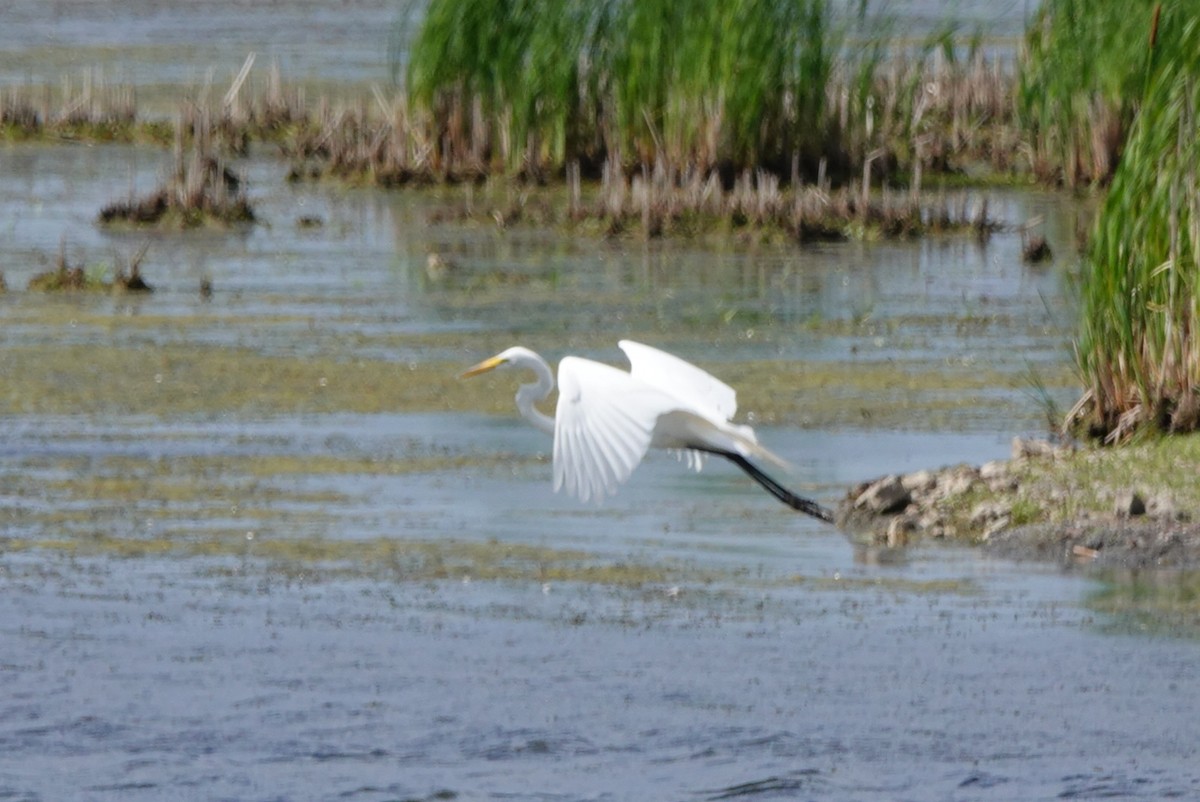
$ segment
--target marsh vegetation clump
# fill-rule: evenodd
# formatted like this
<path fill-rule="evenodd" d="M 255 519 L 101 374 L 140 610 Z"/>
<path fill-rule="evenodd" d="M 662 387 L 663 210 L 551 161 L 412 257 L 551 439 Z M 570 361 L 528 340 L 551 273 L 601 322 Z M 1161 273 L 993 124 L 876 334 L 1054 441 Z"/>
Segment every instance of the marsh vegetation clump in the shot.
<path fill-rule="evenodd" d="M 101 69 L 84 70 L 77 81 L 65 75 L 58 86 L 12 85 L 0 93 L 0 139 L 21 140 L 48 137 L 72 140 L 102 141 L 129 141 L 143 134 L 153 137 L 162 133 L 154 127 L 139 131 L 136 93 L 131 85 L 108 83 Z"/>
<path fill-rule="evenodd" d="M 506 4 L 501 11 L 483 0 L 434 0 L 420 21 L 407 66 L 406 87 L 413 117 L 429 120 L 428 157 L 436 172 L 454 164 L 489 174 L 502 172 L 540 179 L 578 163 L 585 176 L 597 176 L 613 162 L 628 174 L 662 163 L 678 171 L 717 172 L 727 186 L 744 170 L 763 170 L 790 181 L 815 180 L 822 164 L 836 184 L 857 177 L 871 164 L 877 179 L 890 174 L 919 175 L 922 169 L 957 170 L 978 159 L 1001 169 L 1013 168 L 1019 135 L 1013 123 L 1013 71 L 986 57 L 976 40 L 962 53 L 949 32 L 941 32 L 916 49 L 881 38 L 852 43 L 826 0 L 750 0 L 720 4 L 683 4 L 659 0 L 653 2 L 533 0 Z"/>
<path fill-rule="evenodd" d="M 649 239 L 663 236 L 748 231 L 758 236 L 803 242 L 857 239 L 902 239 L 937 233 L 972 232 L 984 239 L 1002 226 L 989 215 L 986 200 L 975 200 L 971 192 L 939 193 L 927 198 L 908 191 L 874 190 L 855 184 L 834 190 L 828 183 L 787 185 L 771 172 L 745 170 L 727 188 L 717 172 L 678 171 L 661 162 L 628 176 L 615 164 L 607 164 L 596 190 L 585 194 L 576 164 L 567 169 L 567 203 L 549 203 L 525 193 L 506 192 L 502 198 L 489 198 L 490 189 L 481 194 L 471 193 L 458 206 L 436 212 L 436 220 L 491 219 L 502 228 L 520 222 L 548 225 L 582 226 L 610 237 L 634 233 Z"/>
<path fill-rule="evenodd" d="M 1177 432 L 1200 429 L 1200 131 L 1200 31 L 1200 16 L 1177 5 L 1163 5 L 1157 43 L 1151 42 L 1145 86 L 1127 143 L 1091 235 L 1080 282 L 1081 328 L 1075 342 L 1077 364 L 1087 390 L 1067 421 L 1113 443 L 1146 428 Z"/>
<path fill-rule="evenodd" d="M 99 222 L 106 224 L 124 222 L 139 225 L 168 224 L 186 228 L 214 224 L 220 225 L 255 222 L 255 217 L 241 178 L 228 167 L 224 158 L 213 144 L 211 119 L 206 113 L 195 116 L 189 144 L 185 144 L 181 126 L 177 129 L 173 171 L 165 183 L 148 195 L 112 203 L 104 207 L 99 214 Z"/>
<path fill-rule="evenodd" d="M 1195 12 L 1186 10 L 1187 3 L 1163 3 L 1156 0 L 1045 0 L 1027 33 L 1017 89 L 1017 110 L 1032 159 L 1032 169 L 1041 180 L 1073 186 L 1092 183 L 1106 184 L 1114 175 L 1126 138 L 1142 101 L 1153 61 L 1168 59 L 1195 60 L 1195 51 L 1188 51 L 1179 36 Z"/>
<path fill-rule="evenodd" d="M 89 266 L 79 263 L 72 263 L 67 255 L 65 240 L 61 245 L 52 269 L 36 275 L 29 282 L 28 289 L 32 292 L 89 292 L 148 293 L 154 291 L 141 274 L 141 265 L 149 246 L 144 245 L 122 265 L 122 260 L 116 256 L 112 266 L 101 263 Z M 3 282 L 0 277 L 0 293 Z M 110 271 L 113 277 L 109 281 Z"/>
<path fill-rule="evenodd" d="M 340 108 L 323 98 L 302 124 L 295 126 L 281 146 L 290 164 L 288 178 L 293 181 L 327 178 L 388 188 L 479 180 L 486 176 L 480 162 L 472 160 L 451 163 L 437 157 L 432 145 L 429 118 L 410 115 L 405 93 L 400 92 L 388 99 L 380 89 L 375 91 L 373 108 L 363 102 Z"/>
<path fill-rule="evenodd" d="M 72 264 L 67 257 L 65 241 L 60 244 L 60 248 L 52 268 L 33 277 L 29 282 L 28 289 L 32 292 L 56 292 L 107 291 L 111 289 L 111 284 L 105 281 L 104 268 L 87 269 L 83 264 Z"/>
<path fill-rule="evenodd" d="M 252 141 L 280 143 L 296 131 L 312 124 L 302 88 L 284 84 L 278 63 L 273 63 L 267 71 L 265 87 L 256 86 L 251 75 L 257 56 L 252 52 L 247 57 L 218 102 L 211 100 L 212 86 L 203 87 L 196 98 L 181 107 L 176 127 L 185 137 L 192 132 L 204 132 L 212 148 L 237 155 L 246 155 Z"/>

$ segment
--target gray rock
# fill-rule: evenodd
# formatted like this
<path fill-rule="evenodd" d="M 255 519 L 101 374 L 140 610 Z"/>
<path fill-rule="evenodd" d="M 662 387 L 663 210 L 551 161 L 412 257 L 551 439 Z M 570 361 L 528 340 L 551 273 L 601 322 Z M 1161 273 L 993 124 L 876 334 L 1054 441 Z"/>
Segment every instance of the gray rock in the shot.
<path fill-rule="evenodd" d="M 897 476 L 889 475 L 869 485 L 857 498 L 854 503 L 855 508 L 864 509 L 877 515 L 893 514 L 902 510 L 911 502 L 911 495 Z"/>
<path fill-rule="evenodd" d="M 1137 492 L 1133 490 L 1125 490 L 1117 492 L 1113 512 L 1119 517 L 1134 517 L 1144 515 L 1147 511 L 1145 499 Z"/>
<path fill-rule="evenodd" d="M 1057 446 L 1045 440 L 1023 438 L 1018 436 L 1013 438 L 1011 446 L 1011 459 L 1047 458 L 1057 458 L 1069 454 L 1074 450 L 1069 446 Z"/>
<path fill-rule="evenodd" d="M 990 490 L 994 492 L 1014 492 L 1019 486 L 1019 481 L 1011 474 L 1009 461 L 996 460 L 982 464 L 979 469 L 979 478 L 985 482 Z"/>
<path fill-rule="evenodd" d="M 932 471 L 928 470 L 920 470 L 913 473 L 907 474 L 901 477 L 901 483 L 906 490 L 913 494 L 925 494 L 930 492 L 936 488 L 938 479 L 936 474 Z"/>
<path fill-rule="evenodd" d="M 1146 510 L 1147 514 L 1160 518 L 1169 519 L 1175 519 L 1181 517 L 1173 498 L 1169 492 L 1163 491 L 1151 496 L 1146 502 Z"/>
<path fill-rule="evenodd" d="M 1007 515 L 1003 515 L 991 521 L 984 529 L 981 535 L 981 539 L 985 542 L 990 540 L 992 537 L 1008 528 L 1012 519 Z"/>
<path fill-rule="evenodd" d="M 994 460 L 985 463 L 979 467 L 979 475 L 982 480 L 988 481 L 1005 478 L 1008 474 L 1008 463 L 1002 460 Z"/>
<path fill-rule="evenodd" d="M 994 502 L 984 502 L 977 505 L 972 511 L 970 517 L 971 526 L 979 527 L 991 524 L 1003 518 L 1006 522 L 1011 513 L 1011 505 L 1001 501 Z"/>
<path fill-rule="evenodd" d="M 968 465 L 963 465 L 944 471 L 938 478 L 937 494 L 943 498 L 951 498 L 963 494 L 972 488 L 979 480 L 978 470 Z"/>
<path fill-rule="evenodd" d="M 886 545 L 890 547 L 898 547 L 907 545 L 911 536 L 917 529 L 917 523 L 908 514 L 892 518 L 888 526 L 886 534 Z"/>

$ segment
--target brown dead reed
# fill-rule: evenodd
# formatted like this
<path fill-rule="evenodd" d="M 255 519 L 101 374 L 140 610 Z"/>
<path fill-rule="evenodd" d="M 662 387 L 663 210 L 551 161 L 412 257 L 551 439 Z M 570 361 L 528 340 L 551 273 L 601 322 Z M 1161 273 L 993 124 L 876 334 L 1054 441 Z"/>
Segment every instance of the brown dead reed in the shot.
<path fill-rule="evenodd" d="M 214 146 L 212 119 L 202 111 L 191 115 L 191 136 L 186 144 L 182 133 L 177 133 L 174 150 L 175 158 L 172 172 L 165 183 L 148 195 L 115 202 L 104 207 L 99 214 L 99 222 L 106 224 L 122 222 L 140 225 L 164 224 L 191 227 L 214 224 L 253 223 L 255 217 L 242 180 L 227 164 L 225 158 Z M 178 125 L 177 131 L 182 132 L 184 126 Z"/>

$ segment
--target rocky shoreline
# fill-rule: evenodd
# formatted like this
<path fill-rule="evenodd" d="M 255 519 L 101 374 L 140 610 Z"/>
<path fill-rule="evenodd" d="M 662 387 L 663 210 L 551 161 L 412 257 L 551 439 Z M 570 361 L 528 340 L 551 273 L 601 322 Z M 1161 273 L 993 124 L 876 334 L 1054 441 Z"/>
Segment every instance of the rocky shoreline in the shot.
<path fill-rule="evenodd" d="M 975 465 L 963 464 L 878 478 L 853 487 L 837 507 L 837 524 L 857 542 L 882 547 L 900 548 L 929 540 L 950 540 L 983 545 L 986 550 L 1008 558 L 1138 569 L 1200 567 L 1200 527 L 1191 510 L 1177 502 L 1169 487 L 1153 485 L 1159 478 L 1136 471 L 1102 470 L 1105 478 L 1087 483 L 1087 503 L 1081 503 L 1078 483 L 1073 487 L 1067 477 L 1080 472 L 1081 463 L 1096 463 L 1093 453 L 1045 441 L 1014 438 L 1011 458 Z"/>

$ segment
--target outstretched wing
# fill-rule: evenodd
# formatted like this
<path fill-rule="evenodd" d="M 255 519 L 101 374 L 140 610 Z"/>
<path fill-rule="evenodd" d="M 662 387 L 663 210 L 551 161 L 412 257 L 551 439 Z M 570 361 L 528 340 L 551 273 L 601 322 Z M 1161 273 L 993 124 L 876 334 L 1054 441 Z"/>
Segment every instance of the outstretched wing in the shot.
<path fill-rule="evenodd" d="M 618 343 L 630 360 L 632 376 L 686 402 L 689 407 L 721 421 L 729 421 L 737 411 L 736 393 L 734 389 L 700 368 L 680 358 L 652 347 L 629 340 L 623 340 Z"/>
<path fill-rule="evenodd" d="M 656 387 L 613 367 L 578 357 L 566 357 L 560 362 L 558 375 L 559 397 L 556 410 L 553 452 L 554 490 L 562 489 L 584 501 L 601 499 L 613 493 L 629 476 L 647 452 L 659 416 L 675 408 L 674 400 Z"/>

